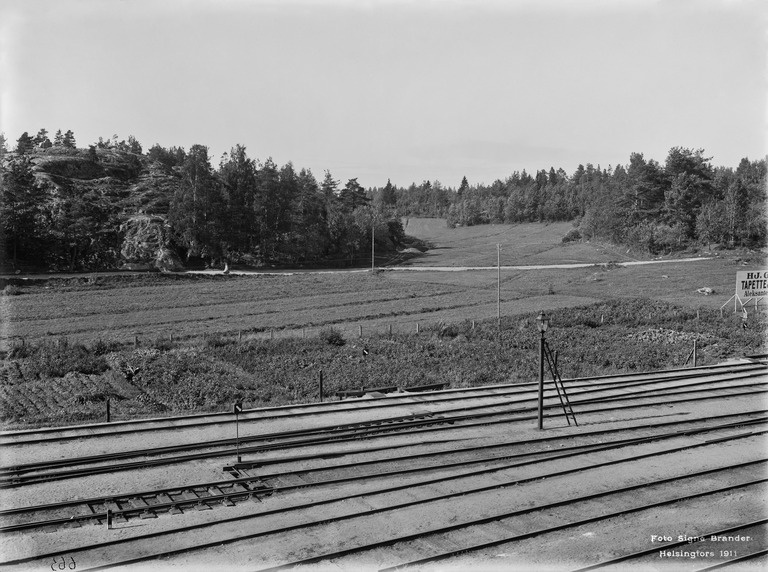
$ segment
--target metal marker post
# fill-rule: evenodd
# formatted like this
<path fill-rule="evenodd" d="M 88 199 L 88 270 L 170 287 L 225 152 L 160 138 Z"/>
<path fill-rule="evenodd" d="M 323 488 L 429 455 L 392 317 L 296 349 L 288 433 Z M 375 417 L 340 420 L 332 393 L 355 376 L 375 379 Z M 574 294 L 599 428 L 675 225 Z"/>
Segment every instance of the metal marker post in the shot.
<path fill-rule="evenodd" d="M 236 424 L 236 445 L 237 459 L 237 463 L 241 463 L 241 457 L 239 449 L 239 414 L 242 410 L 242 402 L 235 402 L 233 405 L 233 413 L 235 414 Z"/>
<path fill-rule="evenodd" d="M 544 370 L 545 348 L 545 333 L 548 327 L 549 319 L 543 311 L 540 312 L 536 319 L 538 330 L 540 331 L 539 356 L 540 360 L 538 398 L 538 429 L 543 430 L 543 405 L 544 383 Z"/>
<path fill-rule="evenodd" d="M 544 348 L 545 340 L 544 333 L 542 330 L 539 345 L 539 358 L 540 363 L 538 395 L 538 429 L 543 430 L 543 399 L 544 377 Z"/>

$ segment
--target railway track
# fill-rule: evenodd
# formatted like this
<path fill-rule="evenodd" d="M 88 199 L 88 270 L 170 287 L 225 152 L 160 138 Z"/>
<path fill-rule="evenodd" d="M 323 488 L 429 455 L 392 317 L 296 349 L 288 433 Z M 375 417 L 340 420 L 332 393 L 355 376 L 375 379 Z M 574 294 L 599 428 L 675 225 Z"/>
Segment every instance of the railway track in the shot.
<path fill-rule="evenodd" d="M 664 433 L 658 430 L 668 427 L 671 423 L 654 424 L 633 428 L 632 432 L 643 433 L 637 437 L 605 440 L 617 430 L 596 431 L 567 438 L 562 436 L 543 438 L 533 441 L 500 443 L 461 447 L 397 456 L 382 454 L 393 452 L 391 448 L 374 449 L 381 457 L 366 461 L 352 460 L 346 463 L 327 464 L 328 454 L 301 457 L 300 462 L 314 461 L 308 467 L 271 473 L 254 473 L 244 477 L 150 491 L 144 491 L 0 511 L 0 522 L 14 518 L 20 522 L 0 525 L 1 534 L 55 526 L 80 526 L 87 522 L 102 523 L 107 517 L 107 509 L 120 523 L 132 518 L 154 518 L 161 514 L 183 514 L 185 510 L 208 510 L 216 506 L 232 506 L 236 503 L 296 490 L 342 483 L 472 467 L 478 465 L 508 461 L 529 463 L 547 459 L 555 455 L 561 458 L 597 450 L 605 450 L 669 439 L 687 435 L 698 435 L 730 428 L 753 427 L 768 424 L 768 416 L 737 415 L 741 418 L 712 426 L 705 423 L 713 419 L 688 420 L 689 425 L 701 425 Z M 270 464 L 289 465 L 295 463 L 295 459 L 276 458 L 242 465 L 261 468 Z M 68 510 L 67 515 L 45 520 L 35 520 L 35 515 Z M 557 450 L 545 448 L 555 441 L 561 442 Z M 394 469 L 377 468 L 377 465 L 398 466 Z M 355 451 L 343 455 L 352 457 L 359 453 Z M 322 478 L 323 473 L 332 474 L 333 478 Z M 459 460 L 450 460 L 462 456 L 471 458 Z M 431 459 L 431 464 L 417 465 Z"/>
<path fill-rule="evenodd" d="M 516 402 L 512 408 L 497 403 L 460 407 L 442 411 L 440 415 L 428 413 L 381 419 L 371 422 L 337 425 L 308 430 L 301 430 L 242 437 L 238 446 L 235 439 L 227 439 L 58 460 L 0 467 L 0 490 L 43 482 L 134 469 L 245 454 L 261 453 L 265 451 L 355 441 L 383 436 L 452 430 L 457 428 L 532 419 L 536 401 L 531 397 Z M 729 378 L 725 382 L 744 381 L 743 385 L 712 389 L 713 381 L 695 381 L 678 390 L 665 392 L 661 397 L 655 388 L 628 391 L 615 395 L 583 398 L 586 394 L 605 392 L 605 388 L 584 389 L 572 397 L 571 403 L 579 414 L 603 411 L 605 403 L 612 409 L 617 409 L 696 400 L 716 399 L 724 395 L 749 395 L 765 393 L 768 385 L 760 372 L 748 372 Z M 546 408 L 550 417 L 555 416 L 559 406 L 551 394 Z M 137 458 L 143 459 L 118 464 L 114 462 Z M 187 451 L 202 451 L 178 455 Z M 635 402 L 616 405 L 623 401 Z"/>
<path fill-rule="evenodd" d="M 264 409 L 245 409 L 240 415 L 240 423 L 306 417 L 313 417 L 343 413 L 375 412 L 395 407 L 402 407 L 404 402 L 412 401 L 414 406 L 499 397 L 503 398 L 536 393 L 537 383 L 528 383 L 470 388 L 461 388 L 429 393 L 389 395 L 375 400 L 329 402 L 286 406 Z M 219 412 L 143 420 L 132 420 L 54 428 L 44 428 L 0 433 L 0 446 L 26 445 L 50 442 L 59 442 L 87 437 L 114 437 L 118 435 L 129 435 L 233 424 L 234 420 L 232 412 Z M 663 384 L 676 381 L 747 372 L 768 372 L 768 368 L 759 362 L 738 364 L 723 364 L 694 368 L 632 374 L 618 374 L 610 376 L 567 379 L 563 381 L 569 389 L 597 386 L 612 387 L 648 384 Z"/>
<path fill-rule="evenodd" d="M 692 519 L 681 531 L 702 534 L 740 525 L 742 533 L 762 539 L 735 554 L 697 563 L 697 569 L 764 558 L 767 508 L 752 513 L 768 499 L 768 408 L 760 407 L 768 388 L 765 365 L 750 364 L 564 382 L 580 426 L 567 426 L 552 382 L 545 393 L 545 432 L 534 430 L 537 384 L 451 390 L 445 392 L 252 411 L 239 443 L 224 432 L 233 415 L 197 418 L 198 429 L 162 422 L 129 424 L 96 429 L 94 435 L 72 429 L 7 437 L 4 449 L 17 449 L 16 461 L 0 468 L 0 484 L 17 502 L 0 512 L 0 572 L 45 568 L 64 557 L 81 571 L 151 563 L 204 569 L 239 558 L 249 569 L 272 570 L 319 563 L 353 569 L 425 569 L 474 562 L 502 563 L 509 554 L 534 555 L 542 544 L 555 550 L 584 545 L 584 531 L 611 536 L 662 522 Z M 616 548 L 573 561 L 573 567 L 616 568 L 616 558 L 635 565 L 656 564 L 660 545 L 649 546 L 629 535 Z M 132 432 L 149 437 L 144 447 L 125 446 Z M 97 448 L 82 455 L 84 445 L 77 438 L 91 438 Z"/>
<path fill-rule="evenodd" d="M 710 457 L 717 457 L 717 451 L 726 444 L 754 438 L 767 430 L 757 430 L 757 421 L 764 425 L 765 419 L 755 420 L 754 431 L 743 431 L 749 426 L 742 421 L 700 428 L 699 439 L 682 442 L 681 438 L 692 433 L 677 431 L 634 440 L 621 439 L 614 443 L 595 444 L 580 451 L 558 450 L 543 457 L 517 458 L 511 462 L 459 473 L 452 467 L 451 474 L 421 478 L 417 481 L 335 496 L 227 519 L 89 545 L 68 547 L 68 552 L 75 553 L 86 570 L 94 570 L 167 558 L 255 539 L 264 539 L 338 523 L 354 526 L 356 522 L 406 510 L 420 510 L 435 503 L 473 502 L 482 495 L 513 488 L 518 492 L 514 497 L 504 496 L 508 503 L 521 494 L 522 486 L 540 487 L 575 474 L 595 474 L 582 487 L 600 489 L 552 502 L 541 502 L 500 512 L 494 503 L 492 513 L 445 526 L 430 526 L 416 532 L 392 536 L 376 542 L 357 543 L 352 547 L 340 550 L 324 548 L 314 556 L 268 566 L 263 569 L 276 569 L 337 559 L 387 546 L 408 544 L 418 540 L 533 514 L 546 515 L 553 509 L 570 507 L 575 517 L 554 527 L 537 526 L 534 531 L 495 539 L 496 544 L 514 542 L 523 538 L 651 509 L 655 507 L 759 485 L 767 481 L 764 471 L 768 458 L 758 458 L 739 463 L 727 463 L 701 470 L 690 470 L 629 485 L 617 486 L 611 474 L 598 478 L 602 470 L 653 458 L 661 459 L 695 449 Z M 232 526 L 210 533 L 210 542 L 177 542 L 175 548 L 168 549 L 168 538 L 185 538 L 194 531 L 277 515 L 283 518 L 287 512 L 307 515 L 301 522 L 248 533 L 232 534 Z M 110 560 L 108 564 L 98 564 L 99 554 L 114 554 L 112 548 L 129 544 L 142 545 L 142 556 Z M 737 480 L 688 495 L 670 494 L 686 483 L 708 482 L 715 478 Z M 370 504 L 375 498 L 389 499 L 376 509 L 364 504 L 361 510 L 338 509 L 357 499 L 366 499 Z M 0 563 L 5 568 L 48 558 L 62 550 Z M 470 483 L 480 475 L 497 475 L 494 480 L 479 486 L 463 486 L 457 483 Z M 307 511 L 325 505 L 328 516 L 313 519 Z M 494 544 L 487 543 L 463 546 L 460 552 L 483 549 Z M 454 483 L 452 492 L 435 494 L 441 484 Z M 651 502 L 637 502 L 637 495 L 642 491 Z M 453 556 L 443 552 L 429 558 L 445 559 Z M 620 510 L 605 510 L 607 503 L 612 507 L 629 503 Z M 519 476 L 525 468 L 529 471 L 526 476 Z M 417 561 L 409 561 L 401 564 L 416 565 Z M 410 496 L 391 496 L 407 492 Z M 297 485 L 288 489 L 307 488 Z M 657 500 L 662 491 L 665 499 Z M 366 478 L 379 478 L 380 473 Z M 317 548 L 307 547 L 309 553 Z M 703 439 L 705 432 L 711 439 Z"/>

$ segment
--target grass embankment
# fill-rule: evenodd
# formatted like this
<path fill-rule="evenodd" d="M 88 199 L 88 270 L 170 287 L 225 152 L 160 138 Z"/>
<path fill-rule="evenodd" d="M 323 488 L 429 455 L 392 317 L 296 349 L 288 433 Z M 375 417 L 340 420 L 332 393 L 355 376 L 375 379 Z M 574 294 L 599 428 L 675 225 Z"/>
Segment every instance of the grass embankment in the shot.
<path fill-rule="evenodd" d="M 4 360 L 0 369 L 0 395 L 5 428 L 45 425 L 62 425 L 103 420 L 106 398 L 110 398 L 113 418 L 170 415 L 190 412 L 228 410 L 234 400 L 243 399 L 247 408 L 317 401 L 319 370 L 324 372 L 326 395 L 342 390 L 396 385 L 402 387 L 440 382 L 461 387 L 537 380 L 538 372 L 538 336 L 533 313 L 503 319 L 500 337 L 494 320 L 479 322 L 474 329 L 470 321 L 433 325 L 416 334 L 377 335 L 361 338 L 346 336 L 345 345 L 330 344 L 328 335 L 289 339 L 237 341 L 215 335 L 195 344 L 172 343 L 166 340 L 132 349 L 105 342 L 83 345 L 62 339 L 17 347 Z M 682 366 L 696 339 L 700 365 L 765 351 L 766 317 L 755 315 L 745 331 L 735 315 L 708 310 L 687 309 L 656 301 L 628 299 L 612 301 L 557 311 L 547 338 L 552 348 L 559 351 L 561 374 L 566 377 L 645 371 Z"/>

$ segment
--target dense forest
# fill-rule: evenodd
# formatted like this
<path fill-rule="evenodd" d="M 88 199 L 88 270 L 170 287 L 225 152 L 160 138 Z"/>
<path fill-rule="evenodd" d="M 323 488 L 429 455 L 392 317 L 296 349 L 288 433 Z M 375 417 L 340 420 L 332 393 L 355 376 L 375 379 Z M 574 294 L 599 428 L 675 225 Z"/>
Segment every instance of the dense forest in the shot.
<path fill-rule="evenodd" d="M 389 182 L 383 187 L 365 189 L 353 178 L 342 186 L 327 170 L 321 182 L 308 170 L 248 158 L 245 147 L 237 145 L 214 166 L 207 147 L 195 144 L 189 149 L 156 145 L 145 151 L 136 139 L 101 138 L 86 148 L 77 148 L 73 131 L 57 131 L 52 140 L 43 128 L 34 137 L 24 132 L 12 149 L 0 134 L 2 248 L 4 260 L 13 265 L 52 270 L 87 270 L 117 268 L 131 262 L 168 268 L 183 264 L 312 265 L 355 265 L 370 261 L 371 239 L 382 262 L 407 245 L 400 218 L 410 216 L 443 217 L 449 226 L 573 220 L 574 228 L 563 240 L 603 239 L 656 254 L 698 245 L 761 247 L 766 245 L 766 160 L 742 160 L 737 168 L 714 167 L 701 149 L 671 148 L 664 165 L 633 152 L 628 164 L 606 169 L 581 164 L 571 176 L 562 169 L 538 170 L 534 177 L 524 170 L 489 185 L 470 185 L 465 177 L 456 189 L 428 181 L 400 189 Z"/>
<path fill-rule="evenodd" d="M 743 158 L 737 168 L 714 167 L 703 151 L 676 147 L 671 149 L 663 165 L 638 153 L 632 153 L 628 164 L 605 169 L 588 164 L 579 166 L 571 176 L 561 169 L 540 170 L 533 177 L 524 170 L 492 184 L 470 186 L 465 177 L 457 190 L 445 188 L 438 182 L 426 182 L 403 189 L 388 185 L 374 191 L 390 202 L 394 201 L 399 216 L 423 216 L 446 217 L 449 226 L 501 223 L 573 221 L 575 229 L 564 239 L 571 240 L 598 238 L 640 249 L 654 254 L 682 249 L 692 245 L 721 244 L 728 247 L 741 246 L 756 248 L 766 246 L 766 158 L 754 161 Z"/>
<path fill-rule="evenodd" d="M 194 145 L 189 149 L 154 145 L 145 153 L 134 137 L 119 142 L 117 136 L 100 140 L 86 149 L 77 149 L 73 132 L 57 133 L 52 143 L 43 128 L 34 138 L 24 132 L 11 152 L 2 140 L 2 215 L 6 261 L 56 270 L 84 270 L 119 267 L 128 262 L 162 263 L 162 267 L 173 267 L 175 258 L 187 264 L 308 265 L 349 265 L 370 263 L 372 237 L 377 256 L 390 257 L 406 244 L 403 229 L 394 209 L 374 201 L 354 178 L 342 186 L 328 171 L 319 183 L 310 171 L 249 158 L 244 147 L 237 144 L 214 168 L 206 146 Z"/>

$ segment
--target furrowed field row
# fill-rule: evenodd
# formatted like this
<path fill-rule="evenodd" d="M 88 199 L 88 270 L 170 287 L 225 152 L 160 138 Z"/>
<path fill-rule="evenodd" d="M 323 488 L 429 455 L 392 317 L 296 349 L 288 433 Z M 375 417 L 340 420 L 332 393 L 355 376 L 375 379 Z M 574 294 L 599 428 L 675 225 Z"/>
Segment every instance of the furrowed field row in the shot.
<path fill-rule="evenodd" d="M 66 335 L 94 331 L 118 330 L 125 329 L 145 331 L 149 328 L 175 326 L 187 323 L 198 324 L 214 320 L 223 324 L 222 331 L 291 327 L 306 325 L 315 325 L 319 323 L 333 323 L 337 321 L 353 321 L 364 315 L 389 315 L 393 316 L 427 312 L 446 307 L 470 307 L 491 300 L 491 293 L 483 291 L 482 296 L 474 296 L 475 300 L 467 303 L 467 296 L 460 293 L 447 293 L 437 296 L 395 298 L 389 301 L 373 300 L 368 303 L 357 301 L 342 304 L 316 305 L 296 308 L 296 300 L 285 300 L 280 303 L 271 304 L 262 311 L 244 311 L 247 303 L 223 307 L 199 307 L 192 318 L 187 307 L 174 312 L 164 308 L 157 311 L 148 311 L 114 315 L 100 315 L 95 320 L 87 317 L 73 318 L 55 318 L 48 320 L 31 320 L 17 323 L 11 334 L 24 337 L 39 337 L 45 335 Z"/>
<path fill-rule="evenodd" d="M 413 324 L 417 322 L 428 324 L 444 321 L 459 321 L 467 319 L 483 319 L 495 316 L 496 304 L 490 297 L 472 302 L 437 305 L 431 307 L 419 306 L 404 310 L 402 304 L 360 307 L 358 312 L 323 313 L 321 320 L 316 309 L 297 313 L 275 313 L 255 326 L 251 317 L 239 315 L 227 320 L 183 320 L 149 323 L 141 323 L 139 327 L 125 326 L 110 327 L 94 325 L 74 331 L 70 322 L 62 321 L 59 333 L 36 332 L 16 333 L 22 337 L 36 338 L 48 335 L 65 335 L 81 341 L 91 341 L 101 339 L 120 339 L 127 341 L 134 335 L 145 337 L 165 337 L 171 332 L 178 338 L 212 335 L 231 334 L 240 330 L 246 332 L 255 330 L 292 330 L 297 333 L 305 328 L 318 329 L 325 326 L 349 324 L 349 328 L 378 326 L 382 335 L 387 324 Z M 594 303 L 596 299 L 568 296 L 541 296 L 502 303 L 502 312 L 506 315 L 520 314 L 542 307 L 553 309 Z"/>
<path fill-rule="evenodd" d="M 143 297 L 139 303 L 119 296 L 88 298 L 67 301 L 59 300 L 52 306 L 49 300 L 25 300 L 26 304 L 15 307 L 14 313 L 19 315 L 12 318 L 11 323 L 43 321 L 65 317 L 69 319 L 86 317 L 124 314 L 173 310 L 198 311 L 204 307 L 207 311 L 230 308 L 229 313 L 246 312 L 252 309 L 254 305 L 264 305 L 269 302 L 280 304 L 290 297 L 292 308 L 298 309 L 327 307 L 330 300 L 345 299 L 344 304 L 330 304 L 334 306 L 340 306 L 374 302 L 452 294 L 458 292 L 459 288 L 437 287 L 427 289 L 413 285 L 406 288 L 383 288 L 372 290 L 356 290 L 352 292 L 327 294 L 282 296 L 264 296 L 251 291 L 251 298 L 229 296 L 207 301 L 199 298 L 181 298 L 170 293 Z M 273 309 L 265 313 L 277 311 Z"/>

